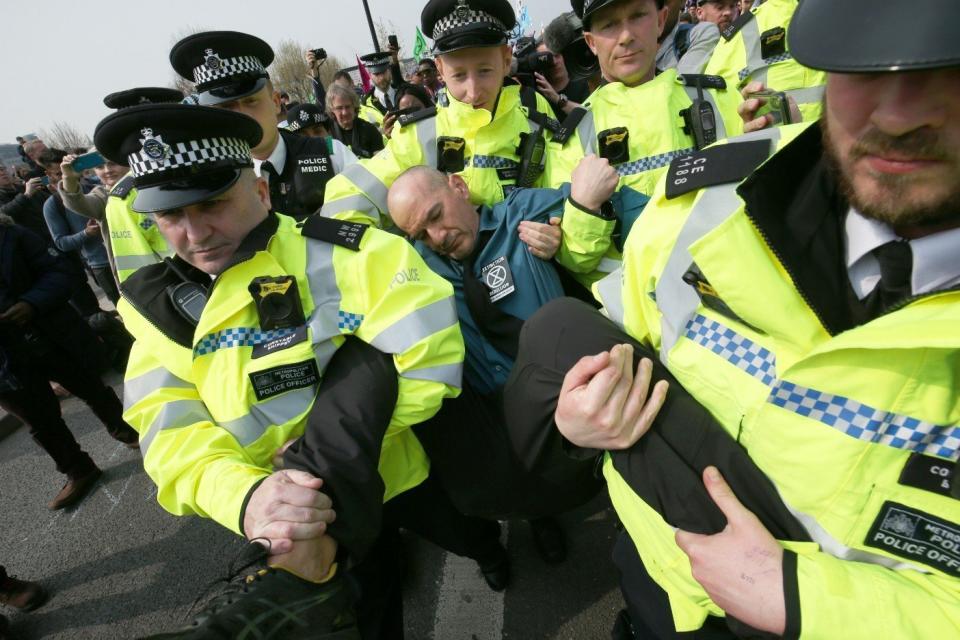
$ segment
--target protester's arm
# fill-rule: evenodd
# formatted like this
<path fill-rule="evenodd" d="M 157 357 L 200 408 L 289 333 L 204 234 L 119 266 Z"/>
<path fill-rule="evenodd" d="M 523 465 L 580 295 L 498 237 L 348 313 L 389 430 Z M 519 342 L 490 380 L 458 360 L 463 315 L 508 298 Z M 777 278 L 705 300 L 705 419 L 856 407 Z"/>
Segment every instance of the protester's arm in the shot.
<path fill-rule="evenodd" d="M 82 193 L 79 182 L 80 174 L 74 170 L 72 163 L 76 156 L 71 154 L 65 157 L 61 163 L 62 179 L 59 185 L 58 191 L 63 200 L 65 207 L 82 216 L 99 220 L 104 220 L 105 214 L 106 200 L 108 196 L 107 190 L 102 186 L 95 188 L 88 194 Z"/>
<path fill-rule="evenodd" d="M 55 246 L 62 252 L 79 251 L 91 236 L 84 230 L 72 234 L 67 221 L 58 209 L 55 198 L 51 197 L 43 205 L 43 215 Z"/>
<path fill-rule="evenodd" d="M 703 72 L 720 38 L 720 33 L 716 24 L 708 22 L 699 22 L 689 32 L 689 41 L 687 50 L 678 62 L 677 70 L 678 74 L 699 74 Z"/>

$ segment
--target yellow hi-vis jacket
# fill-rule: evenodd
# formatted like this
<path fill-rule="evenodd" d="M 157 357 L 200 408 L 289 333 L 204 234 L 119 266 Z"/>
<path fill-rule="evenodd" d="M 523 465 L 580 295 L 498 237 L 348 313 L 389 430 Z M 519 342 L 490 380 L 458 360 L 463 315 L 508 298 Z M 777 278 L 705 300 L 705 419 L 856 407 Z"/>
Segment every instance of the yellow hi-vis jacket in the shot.
<path fill-rule="evenodd" d="M 386 204 L 388 189 L 403 171 L 416 165 L 438 166 L 438 141 L 443 137 L 462 140 L 463 170 L 458 172 L 467 183 L 473 203 L 492 205 L 503 200 L 505 192 L 514 186 L 520 158 L 517 152 L 523 135 L 537 127 L 521 103 L 520 86 L 513 84 L 502 87 L 493 115 L 487 109 L 476 109 L 448 95 L 440 100 L 435 115 L 424 112 L 400 120 L 383 150 L 374 156 L 347 167 L 327 184 L 324 204 L 320 212 L 322 216 L 355 221 L 390 228 L 393 224 L 389 217 Z M 535 95 L 540 113 L 549 113 L 550 106 L 540 94 Z M 543 175 L 534 186 L 543 186 Z M 550 132 L 545 132 L 546 140 L 550 139 Z"/>
<path fill-rule="evenodd" d="M 674 158 L 690 153 L 694 147 L 694 138 L 684 131 L 684 122 L 679 112 L 691 106 L 691 94 L 696 95 L 695 89 L 684 85 L 673 68 L 661 73 L 652 80 L 634 87 L 628 87 L 619 82 L 605 84 L 596 90 L 583 105 L 587 111 L 577 126 L 576 133 L 561 147 L 553 153 L 547 184 L 554 188 L 570 181 L 572 171 L 586 154 L 599 155 L 605 143 L 617 144 L 626 130 L 629 157 L 613 165 L 621 177 L 617 189 L 611 200 L 616 217 L 608 220 L 566 203 L 562 222 L 562 243 L 556 259 L 587 287 L 619 267 L 622 247 L 635 221 L 647 203 L 657 182 Z M 703 89 L 704 98 L 716 108 L 717 98 L 724 90 Z M 718 139 L 725 138 L 725 123 L 718 117 Z"/>
<path fill-rule="evenodd" d="M 158 503 L 173 514 L 199 514 L 241 534 L 242 503 L 253 485 L 271 473 L 271 457 L 289 439 L 301 436 L 326 366 L 347 335 L 353 335 L 394 358 L 399 377 L 398 402 L 383 442 L 379 470 L 385 484 L 385 501 L 427 478 L 429 461 L 409 427 L 433 416 L 444 398 L 459 394 L 464 349 L 450 284 L 430 271 L 413 248 L 402 238 L 362 225 L 319 219 L 314 222 L 335 226 L 336 244 L 304 236 L 293 219 L 273 213 L 264 223 L 263 246 L 242 256 L 215 279 L 197 327 L 170 319 L 176 313 L 162 313 L 168 279 L 178 282 L 164 264 L 143 269 L 125 284 L 120 309 L 125 325 L 135 338 L 124 384 L 124 419 L 139 432 L 145 470 L 158 486 Z M 249 285 L 255 277 L 293 275 L 306 321 L 296 329 L 263 330 Z"/>
<path fill-rule="evenodd" d="M 132 177 L 128 175 L 114 186 L 107 199 L 105 210 L 105 216 L 110 233 L 111 250 L 115 261 L 118 279 L 121 283 L 141 267 L 158 263 L 165 257 L 171 255 L 166 241 L 160 233 L 151 215 L 138 213 L 131 208 L 136 196 L 136 190 L 132 185 Z"/>
<path fill-rule="evenodd" d="M 826 74 L 800 65 L 790 54 L 787 39 L 789 23 L 798 4 L 798 0 L 767 0 L 756 9 L 743 15 L 724 31 L 703 72 L 710 75 L 720 75 L 726 79 L 728 90 L 719 99 L 724 119 L 730 123 L 728 136 L 743 134 L 743 123 L 737 114 L 737 107 L 743 100 L 740 89 L 750 82 L 762 82 L 767 89 L 784 92 L 797 102 L 804 122 L 816 121 L 820 115 Z"/>
<path fill-rule="evenodd" d="M 662 182 L 626 246 L 622 272 L 597 284 L 607 312 L 635 338 L 652 347 L 687 390 L 706 407 L 773 482 L 786 506 L 807 530 L 813 542 L 783 542 L 788 637 L 864 639 L 960 637 L 960 502 L 949 485 L 960 451 L 960 288 L 915 296 L 868 322 L 832 334 L 795 284 L 796 271 L 790 271 L 759 220 L 779 215 L 773 208 L 763 214 L 760 197 L 746 207 L 735 182 L 697 189 L 667 200 Z M 604 469 L 612 501 L 653 579 L 667 592 L 678 632 L 700 628 L 707 615 L 724 615 L 692 576 L 689 560 L 675 543 L 673 528 L 632 490 L 607 457 Z M 792 168 L 773 164 L 787 152 L 812 148 L 808 125 L 794 125 L 737 138 L 770 139 L 781 148 L 762 177 L 767 180 Z M 695 264 L 705 285 L 695 289 L 682 277 Z M 806 170 L 819 159 L 805 151 Z"/>

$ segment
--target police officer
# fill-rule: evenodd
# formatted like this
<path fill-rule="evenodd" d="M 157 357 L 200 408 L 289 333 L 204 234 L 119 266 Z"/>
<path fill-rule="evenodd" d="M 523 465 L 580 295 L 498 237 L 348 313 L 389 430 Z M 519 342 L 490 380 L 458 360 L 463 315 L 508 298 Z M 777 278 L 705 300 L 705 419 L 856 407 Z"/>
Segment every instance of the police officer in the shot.
<path fill-rule="evenodd" d="M 528 322 L 526 336 L 556 331 L 538 343 L 552 368 L 570 366 L 556 409 L 557 424 L 569 443 L 611 449 L 603 465 L 612 501 L 628 533 L 616 556 L 637 637 L 731 636 L 952 638 L 960 629 L 960 574 L 955 541 L 960 537 L 958 391 L 960 272 L 954 249 L 959 238 L 960 44 L 952 36 L 960 25 L 947 0 L 917 6 L 859 1 L 806 0 L 798 6 L 790 24 L 789 43 L 797 63 L 827 72 L 824 114 L 819 123 L 764 130 L 674 162 L 627 244 L 622 275 L 600 287 L 606 309 L 629 333 L 610 332 L 606 345 L 569 350 L 572 325 L 584 339 L 601 333 L 581 314 L 564 318 L 549 306 Z M 635 351 L 652 348 L 680 384 L 708 411 L 679 420 L 675 410 L 683 391 L 673 384 L 652 430 L 648 414 L 637 418 L 647 390 L 649 363 L 633 378 Z M 727 439 L 692 437 L 691 426 L 715 420 Z M 907 22 L 928 36 L 921 40 L 896 36 Z M 685 490 L 703 472 L 705 495 Z M 760 492 L 777 498 L 762 508 L 752 499 Z M 652 409 L 664 401 L 661 385 Z"/>
<path fill-rule="evenodd" d="M 535 545 L 542 558 L 554 564 L 566 557 L 562 532 L 552 516 L 586 501 L 597 492 L 593 462 L 571 463 L 563 484 L 542 482 L 516 465 L 507 441 L 510 419 L 500 398 L 515 361 L 522 322 L 550 300 L 564 295 L 563 282 L 552 258 L 559 244 L 549 235 L 538 235 L 537 229 L 561 214 L 568 197 L 595 209 L 608 200 L 619 179 L 607 161 L 590 155 L 575 169 L 571 184 L 561 189 L 518 189 L 497 205 L 474 207 L 463 179 L 455 174 L 445 175 L 430 167 L 409 168 L 392 186 L 387 200 L 395 223 L 411 239 L 431 269 L 453 284 L 466 350 L 463 392 L 457 399 L 446 401 L 436 417 L 415 430 L 453 501 L 466 513 L 498 518 L 531 518 Z"/>
<path fill-rule="evenodd" d="M 822 71 L 805 67 L 792 57 L 786 35 L 790 20 L 798 5 L 798 0 L 767 0 L 753 10 L 742 14 L 721 33 L 721 37 L 704 70 L 705 74 L 723 76 L 731 90 L 719 96 L 720 106 L 729 127 L 728 134 L 732 136 L 744 132 L 743 123 L 734 116 L 738 106 L 750 93 L 764 89 L 786 92 L 787 97 L 798 107 L 801 121 L 814 121 L 820 116 L 825 76 Z"/>
<path fill-rule="evenodd" d="M 357 158 L 349 148 L 341 142 L 330 135 L 331 120 L 328 114 L 315 104 L 306 103 L 297 105 L 289 110 L 284 128 L 288 131 L 302 136 L 323 139 L 328 146 L 334 172 L 339 173 L 347 166 L 356 162 Z"/>
<path fill-rule="evenodd" d="M 322 215 L 371 223 L 387 227 L 392 226 L 386 207 L 387 188 L 408 167 L 424 164 L 448 173 L 458 173 L 465 179 L 475 203 L 496 204 L 516 185 L 540 186 L 545 163 L 549 166 L 549 155 L 543 148 L 557 122 L 545 116 L 551 109 L 544 98 L 504 77 L 510 69 L 511 52 L 506 38 L 516 21 L 512 6 L 507 0 L 429 0 L 421 15 L 422 32 L 434 38 L 437 65 L 447 85 L 437 98 L 438 106 L 399 118 L 386 147 L 387 151 L 347 169 L 331 182 Z"/>
<path fill-rule="evenodd" d="M 104 215 L 109 233 L 110 249 L 118 281 L 122 282 L 140 267 L 157 263 L 170 254 L 166 241 L 158 231 L 151 217 L 132 210 L 132 204 L 137 196 L 130 173 L 118 181 L 110 191 L 105 207 Z M 147 87 L 130 89 L 109 94 L 103 101 L 108 108 L 118 110 L 145 104 L 175 103 L 183 100 L 183 94 L 178 90 L 161 87 Z"/>
<path fill-rule="evenodd" d="M 361 97 L 360 117 L 380 128 L 386 115 L 390 112 L 398 109 L 397 89 L 402 82 L 402 76 L 399 82 L 391 78 L 391 57 L 389 53 L 375 52 L 360 57 L 370 74 L 373 87 Z"/>
<path fill-rule="evenodd" d="M 434 414 L 443 398 L 458 392 L 463 347 L 449 285 L 432 273 L 404 239 L 362 226 L 315 217 L 298 226 L 292 218 L 269 211 L 267 186 L 253 172 L 250 150 L 260 142 L 261 127 L 243 114 L 192 105 L 158 105 L 127 109 L 100 122 L 94 138 L 105 157 L 128 160 L 138 192 L 133 208 L 153 215 L 177 256 L 139 271 L 122 284 L 121 314 L 136 340 L 125 378 L 125 419 L 139 431 L 145 469 L 158 485 L 158 502 L 174 514 L 201 514 L 250 539 L 263 538 L 270 544 L 270 565 L 249 582 L 257 585 L 227 608 L 215 606 L 202 624 L 174 637 L 204 637 L 213 628 L 232 638 L 253 619 L 266 630 L 292 615 L 298 621 L 285 637 L 325 637 L 353 624 L 343 573 L 378 545 L 383 500 L 385 525 L 422 531 L 437 519 L 458 516 L 429 485 L 427 457 L 408 427 Z M 447 547 L 481 561 L 506 556 L 495 537 L 455 530 Z M 400 569 L 377 562 L 365 573 L 361 626 L 377 622 L 376 598 L 365 590 L 398 580 Z M 380 389 L 355 380 L 355 376 L 386 366 L 391 384 Z M 297 438 L 283 456 L 287 469 L 271 472 L 273 455 L 291 438 Z M 427 498 L 406 499 L 426 485 Z M 331 499 L 339 514 L 329 528 Z M 317 490 L 321 473 L 329 499 Z M 397 274 L 416 274 L 400 281 Z"/>
<path fill-rule="evenodd" d="M 557 260 L 587 286 L 618 267 L 624 241 L 671 160 L 725 137 L 725 125 L 717 107 L 716 94 L 725 91 L 723 79 L 689 74 L 680 77 L 674 68 L 656 74 L 657 39 L 664 28 L 667 12 L 663 0 L 572 0 L 573 9 L 583 21 L 585 41 L 597 55 L 605 83 L 583 104 L 587 111 L 577 125 L 576 133 L 556 156 L 548 183 L 561 185 L 582 156 L 593 153 L 608 159 L 622 178 L 612 202 L 594 215 L 569 205 L 562 221 L 563 241 Z"/>
<path fill-rule="evenodd" d="M 272 209 L 300 219 L 316 212 L 323 203 L 326 184 L 336 174 L 330 147 L 325 141 L 295 135 L 277 128 L 276 124 L 280 113 L 280 99 L 270 80 L 266 69 L 274 59 L 274 52 L 266 42 L 252 35 L 228 31 L 194 33 L 175 44 L 170 53 L 170 61 L 176 72 L 186 79 L 195 82 L 199 104 L 237 111 L 255 119 L 264 131 L 263 139 L 252 151 L 259 174 L 268 181 Z"/>

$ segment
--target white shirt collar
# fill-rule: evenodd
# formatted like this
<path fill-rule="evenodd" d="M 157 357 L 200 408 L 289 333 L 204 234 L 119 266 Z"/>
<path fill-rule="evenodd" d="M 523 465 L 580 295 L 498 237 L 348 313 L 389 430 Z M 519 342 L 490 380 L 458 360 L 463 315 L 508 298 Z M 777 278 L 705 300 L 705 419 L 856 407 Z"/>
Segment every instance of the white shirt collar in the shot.
<path fill-rule="evenodd" d="M 911 277 L 912 294 L 916 295 L 960 284 L 960 259 L 956 250 L 960 243 L 960 227 L 909 241 L 913 258 Z M 898 237 L 889 225 L 865 217 L 851 207 L 845 222 L 846 244 L 846 263 L 851 282 L 858 296 L 863 299 L 875 287 L 880 278 L 879 263 L 871 252 L 878 247 Z"/>
<path fill-rule="evenodd" d="M 285 166 L 286 154 L 286 146 L 282 135 L 278 135 L 278 141 L 272 153 L 266 160 L 270 162 L 278 174 L 282 174 Z M 260 170 L 261 166 L 264 161 L 254 158 L 253 161 L 255 170 L 258 176 L 263 177 Z"/>
<path fill-rule="evenodd" d="M 380 103 L 386 107 L 385 93 L 389 93 L 391 101 L 393 102 L 395 94 L 395 89 L 391 86 L 388 90 L 388 92 L 383 92 L 378 88 L 374 87 L 374 94 L 376 98 L 380 101 Z M 395 103 L 393 107 L 396 107 Z"/>

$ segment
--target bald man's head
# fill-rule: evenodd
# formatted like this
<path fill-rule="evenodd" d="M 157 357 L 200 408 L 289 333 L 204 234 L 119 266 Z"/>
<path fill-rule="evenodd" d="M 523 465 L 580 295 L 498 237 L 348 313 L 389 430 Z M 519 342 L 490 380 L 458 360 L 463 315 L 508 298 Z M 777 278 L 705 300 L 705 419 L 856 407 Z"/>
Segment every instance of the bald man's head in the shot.
<path fill-rule="evenodd" d="M 475 207 L 470 201 L 469 189 L 463 179 L 455 174 L 448 175 L 427 166 L 415 166 L 407 170 L 398 177 L 389 190 L 387 204 L 391 217 L 396 225 L 411 239 L 422 242 L 436 253 L 460 260 L 471 254 L 475 245 L 479 226 L 479 216 Z"/>

